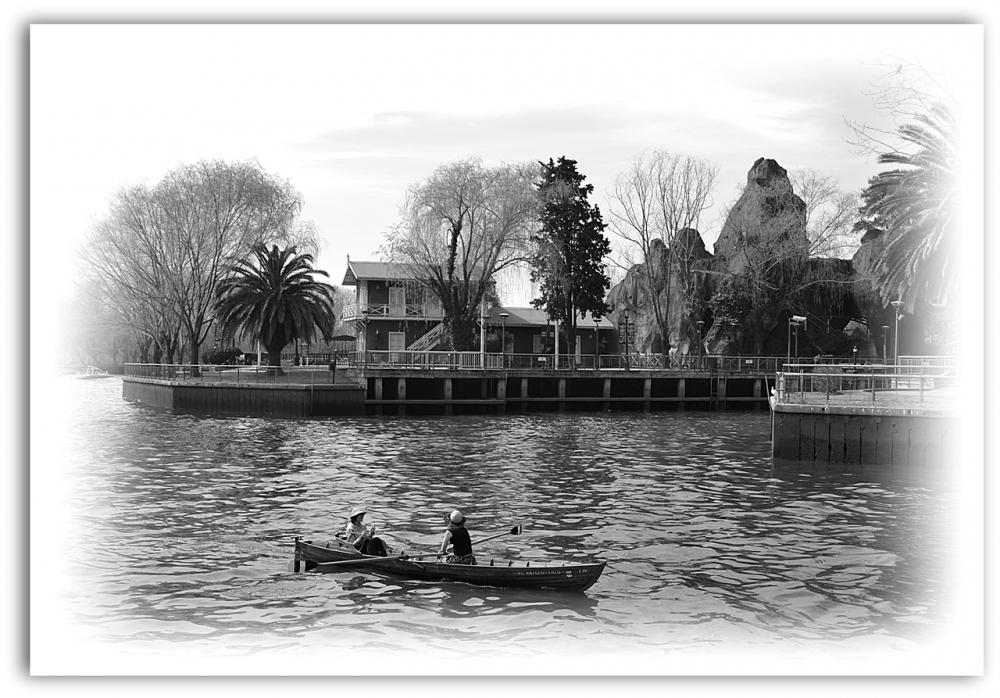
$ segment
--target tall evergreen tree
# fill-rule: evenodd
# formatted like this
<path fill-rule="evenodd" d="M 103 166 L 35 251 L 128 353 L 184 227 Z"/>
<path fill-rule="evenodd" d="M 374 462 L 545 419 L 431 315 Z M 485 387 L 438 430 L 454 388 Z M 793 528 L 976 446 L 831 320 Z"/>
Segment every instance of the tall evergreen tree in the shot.
<path fill-rule="evenodd" d="M 531 238 L 535 246 L 532 262 L 532 280 L 540 283 L 540 296 L 531 302 L 535 308 L 545 308 L 551 319 L 561 322 L 570 352 L 575 343 L 577 313 L 588 312 L 595 318 L 603 317 L 607 310 L 605 299 L 610 283 L 602 260 L 610 253 L 610 243 L 603 233 L 606 227 L 598 207 L 589 205 L 588 197 L 593 191 L 593 185 L 584 183 L 585 177 L 576 170 L 577 161 L 560 157 L 557 162 L 542 163 L 541 179 L 537 186 L 542 206 L 540 216 L 541 230 Z"/>

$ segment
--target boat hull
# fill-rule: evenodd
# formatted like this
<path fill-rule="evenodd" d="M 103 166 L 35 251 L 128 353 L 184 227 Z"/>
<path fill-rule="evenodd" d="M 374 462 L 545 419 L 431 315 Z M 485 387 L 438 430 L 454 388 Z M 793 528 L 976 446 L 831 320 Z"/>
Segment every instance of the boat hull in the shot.
<path fill-rule="evenodd" d="M 591 587 L 603 572 L 607 562 L 554 565 L 515 563 L 506 560 L 485 562 L 475 565 L 461 565 L 415 559 L 388 559 L 359 554 L 351 545 L 337 539 L 321 544 L 296 539 L 295 558 L 307 572 L 322 563 L 358 560 L 359 565 L 344 564 L 318 571 L 355 571 L 361 569 L 418 580 L 437 581 L 457 581 L 475 585 L 511 588 L 546 589 L 568 591 L 583 591 Z"/>

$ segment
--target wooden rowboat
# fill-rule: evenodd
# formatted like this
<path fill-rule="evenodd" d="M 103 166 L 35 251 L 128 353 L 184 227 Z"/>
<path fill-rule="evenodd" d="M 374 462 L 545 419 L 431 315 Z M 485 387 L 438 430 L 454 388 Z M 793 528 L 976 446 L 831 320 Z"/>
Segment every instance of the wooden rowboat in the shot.
<path fill-rule="evenodd" d="M 393 555 L 384 558 L 361 554 L 351 545 L 339 539 L 333 539 L 326 543 L 314 543 L 296 538 L 293 571 L 348 571 L 362 568 L 411 579 L 436 581 L 441 580 L 464 582 L 468 584 L 512 588 L 546 589 L 568 591 L 584 591 L 593 585 L 603 572 L 607 562 L 587 563 L 532 564 L 507 560 L 486 560 L 479 558 L 477 565 L 450 564 L 431 559 Z M 325 569 L 323 563 L 341 563 Z M 348 561 L 357 561 L 356 566 Z"/>

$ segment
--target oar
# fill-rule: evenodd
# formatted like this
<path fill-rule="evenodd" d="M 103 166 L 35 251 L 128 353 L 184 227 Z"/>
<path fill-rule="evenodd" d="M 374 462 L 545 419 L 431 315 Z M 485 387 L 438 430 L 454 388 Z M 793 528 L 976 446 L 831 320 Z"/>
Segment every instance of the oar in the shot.
<path fill-rule="evenodd" d="M 336 566 L 347 565 L 360 565 L 380 563 L 385 561 L 398 560 L 409 556 L 403 555 L 395 556 L 364 558 L 327 562 L 325 563 L 318 563 L 309 570 L 321 570 Z M 306 569 L 303 565 L 302 570 Z"/>
<path fill-rule="evenodd" d="M 475 542 L 476 546 L 484 542 L 506 535 L 519 535 L 523 529 L 521 525 L 517 525 L 512 527 L 509 531 L 502 532 L 486 538 Z"/>
<path fill-rule="evenodd" d="M 517 525 L 506 531 L 502 532 L 488 537 L 475 542 L 475 546 L 488 541 L 506 535 L 518 535 L 523 531 L 523 527 L 521 525 Z M 412 556 L 406 556 L 410 559 L 418 559 L 430 557 L 439 557 L 448 553 L 438 553 L 436 554 L 427 554 Z"/>

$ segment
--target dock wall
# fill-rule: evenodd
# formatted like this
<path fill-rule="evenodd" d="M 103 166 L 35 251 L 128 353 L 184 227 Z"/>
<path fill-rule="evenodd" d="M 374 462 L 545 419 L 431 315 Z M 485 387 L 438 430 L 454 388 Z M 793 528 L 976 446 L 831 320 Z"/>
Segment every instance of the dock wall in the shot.
<path fill-rule="evenodd" d="M 767 408 L 767 384 L 774 384 L 770 375 L 720 372 L 636 371 L 607 371 L 580 373 L 494 371 L 421 371 L 391 370 L 371 371 L 356 385 L 312 385 L 214 382 L 127 377 L 123 381 L 123 398 L 177 412 L 206 414 L 299 417 L 343 415 L 363 415 L 378 416 L 488 414 L 583 411 L 635 411 L 639 412 L 743 409 L 759 411 Z"/>
<path fill-rule="evenodd" d="M 946 459 L 957 449 L 958 420 L 953 414 L 919 409 L 906 410 L 879 408 L 830 407 L 776 404 L 772 409 L 772 455 L 777 460 L 810 463 L 819 466 L 833 466 L 849 464 L 938 468 L 946 465 Z"/>
<path fill-rule="evenodd" d="M 290 418 L 324 416 L 359 415 L 365 413 L 364 390 L 356 385 L 289 385 L 204 383 L 136 378 L 124 378 L 123 383 L 123 398 L 128 401 L 141 403 L 179 413 L 222 415 L 240 415 Z"/>

